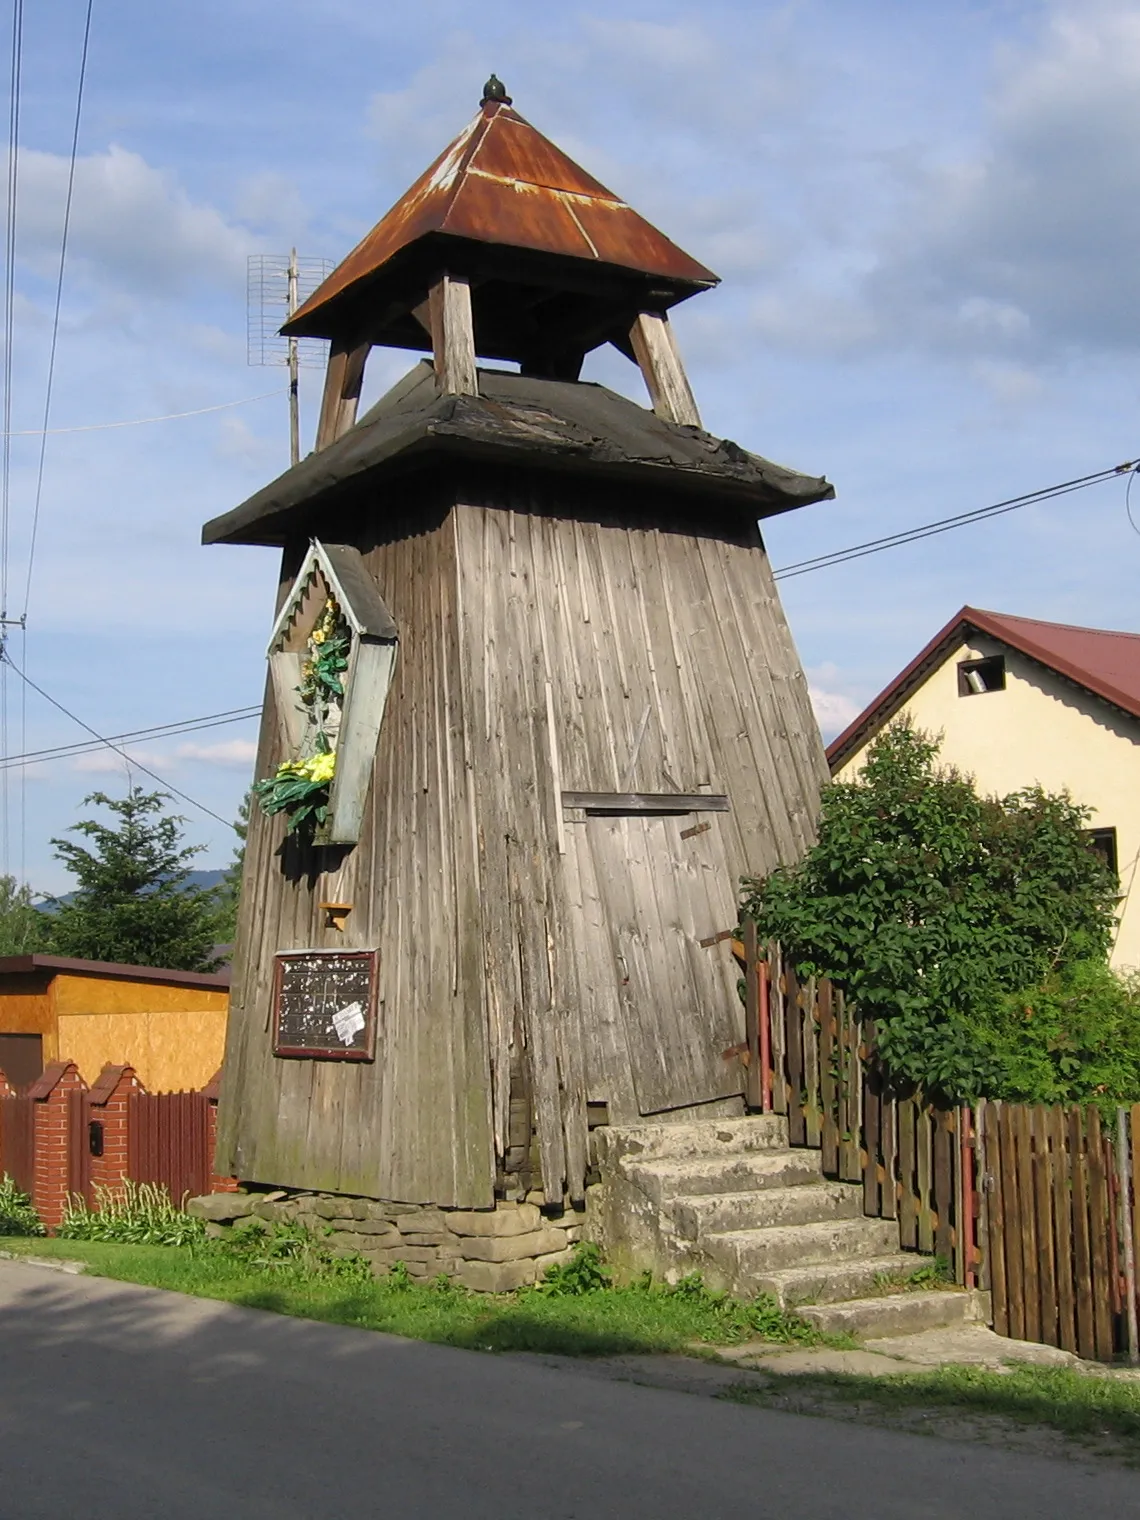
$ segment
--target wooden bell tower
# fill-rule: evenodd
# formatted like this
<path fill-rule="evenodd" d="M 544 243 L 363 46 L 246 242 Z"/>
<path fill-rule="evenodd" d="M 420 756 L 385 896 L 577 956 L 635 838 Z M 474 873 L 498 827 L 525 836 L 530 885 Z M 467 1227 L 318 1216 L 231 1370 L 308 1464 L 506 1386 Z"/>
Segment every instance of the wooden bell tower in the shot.
<path fill-rule="evenodd" d="M 714 276 L 536 132 L 492 76 L 476 117 L 288 322 L 287 333 L 332 340 L 315 453 L 204 531 L 204 541 L 275 545 L 284 554 L 257 774 L 310 809 L 291 834 L 289 807 L 253 819 L 247 851 L 220 1122 L 219 1167 L 256 1182 L 472 1209 L 538 1186 L 552 1203 L 584 1193 L 589 1123 L 742 1111 L 742 1070 L 723 1053 L 741 1039 L 736 973 L 723 932 L 735 924 L 738 879 L 796 858 L 810 842 L 826 766 L 804 679 L 771 576 L 757 520 L 832 496 L 832 488 L 704 432 L 668 319 L 673 305 L 718 283 Z M 608 341 L 641 368 L 652 410 L 579 378 L 585 354 Z M 374 344 L 430 354 L 362 418 L 356 417 L 365 363 Z"/>

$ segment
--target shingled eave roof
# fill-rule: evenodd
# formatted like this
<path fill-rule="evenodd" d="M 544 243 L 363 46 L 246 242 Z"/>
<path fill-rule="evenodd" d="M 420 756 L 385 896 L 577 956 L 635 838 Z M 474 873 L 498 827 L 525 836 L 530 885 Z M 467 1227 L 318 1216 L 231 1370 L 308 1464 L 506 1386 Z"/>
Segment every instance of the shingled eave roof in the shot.
<path fill-rule="evenodd" d="M 391 469 L 447 456 L 471 458 L 643 483 L 721 496 L 754 518 L 767 517 L 835 495 L 826 479 L 801 475 L 695 428 L 677 426 L 599 384 L 534 379 L 506 372 L 479 370 L 480 396 L 439 396 L 430 363 L 423 361 L 337 442 L 308 457 L 232 511 L 205 524 L 203 543 L 229 542 L 280 545 L 350 485 L 377 479 Z"/>
<path fill-rule="evenodd" d="M 337 324 L 336 312 L 406 248 L 434 234 L 607 266 L 662 280 L 675 287 L 674 300 L 719 283 L 716 275 L 686 253 L 548 140 L 507 103 L 488 101 L 473 120 L 298 309 L 282 330 L 289 335 L 329 337 Z"/>
<path fill-rule="evenodd" d="M 1133 691 L 1092 664 L 1064 650 L 1064 635 L 1130 639 L 1136 641 L 1138 673 L 1140 669 L 1140 635 L 1086 629 L 1000 614 L 964 606 L 827 748 L 827 759 L 833 775 L 892 719 L 915 691 L 975 631 L 989 636 L 1090 692 L 1130 716 L 1140 719 L 1140 685 Z M 1061 638 L 1061 649 L 1041 637 L 1044 630 Z"/>

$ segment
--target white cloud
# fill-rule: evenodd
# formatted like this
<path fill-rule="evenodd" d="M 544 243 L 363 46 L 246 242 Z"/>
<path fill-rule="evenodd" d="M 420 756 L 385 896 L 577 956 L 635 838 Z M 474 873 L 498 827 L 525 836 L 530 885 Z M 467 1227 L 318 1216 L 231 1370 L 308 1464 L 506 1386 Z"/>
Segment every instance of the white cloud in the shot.
<path fill-rule="evenodd" d="M 68 258 L 72 279 L 79 272 L 101 284 L 107 281 L 149 294 L 171 294 L 209 283 L 242 287 L 246 254 L 256 246 L 252 232 L 228 221 L 216 207 L 192 200 L 174 173 L 152 167 L 138 153 L 113 145 L 103 151 L 77 159 Z M 20 189 L 19 251 L 22 258 L 41 276 L 53 277 L 58 259 L 69 164 L 65 156 L 24 148 L 19 159 Z"/>
<path fill-rule="evenodd" d="M 841 673 L 836 665 L 828 662 L 808 669 L 809 695 L 825 741 L 828 742 L 850 724 L 862 710 L 862 705 L 841 689 L 843 684 Z"/>
<path fill-rule="evenodd" d="M 137 766 L 145 766 L 161 775 L 180 772 L 184 774 L 202 766 L 249 769 L 257 755 L 257 744 L 250 740 L 235 739 L 208 744 L 189 742 L 176 746 L 173 750 L 131 746 L 123 746 L 123 756 L 107 748 L 77 757 L 72 762 L 72 770 L 85 775 L 125 775 L 133 763 Z"/>
<path fill-rule="evenodd" d="M 257 755 L 257 745 L 254 741 L 235 739 L 207 745 L 190 743 L 179 746 L 174 753 L 179 760 L 231 767 L 251 767 Z"/>

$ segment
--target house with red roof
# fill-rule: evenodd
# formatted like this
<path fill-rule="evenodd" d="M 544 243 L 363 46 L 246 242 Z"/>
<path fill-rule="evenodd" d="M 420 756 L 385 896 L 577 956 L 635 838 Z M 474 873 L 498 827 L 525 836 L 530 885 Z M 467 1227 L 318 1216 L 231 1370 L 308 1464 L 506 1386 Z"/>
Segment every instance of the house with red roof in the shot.
<path fill-rule="evenodd" d="M 982 792 L 1001 795 L 1036 782 L 1051 791 L 1065 790 L 1092 810 L 1089 842 L 1104 854 L 1120 883 L 1120 905 L 1113 963 L 1119 967 L 1140 967 L 1140 890 L 1133 892 L 1140 852 L 1140 634 L 1084 628 L 991 612 L 966 606 L 961 609 L 827 749 L 834 779 L 853 780 L 873 737 L 895 718 L 906 713 L 919 728 L 942 735 L 942 760 L 973 776 Z"/>

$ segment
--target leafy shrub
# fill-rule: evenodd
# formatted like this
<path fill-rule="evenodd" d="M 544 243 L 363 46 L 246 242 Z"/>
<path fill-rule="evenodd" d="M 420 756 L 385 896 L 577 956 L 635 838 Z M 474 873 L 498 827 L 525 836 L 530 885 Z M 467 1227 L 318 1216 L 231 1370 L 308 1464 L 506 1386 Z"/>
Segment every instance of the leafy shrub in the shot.
<path fill-rule="evenodd" d="M 680 1278 L 676 1284 L 656 1286 L 648 1275 L 642 1279 L 643 1290 L 698 1306 L 711 1313 L 723 1340 L 728 1343 L 753 1336 L 776 1342 L 815 1343 L 821 1338 L 814 1326 L 794 1313 L 783 1308 L 774 1295 L 763 1293 L 750 1300 L 743 1300 L 708 1289 L 699 1271 Z"/>
<path fill-rule="evenodd" d="M 6 1173 L 0 1176 L 0 1236 L 42 1236 L 46 1233 L 29 1196 L 18 1188 L 11 1177 Z"/>
<path fill-rule="evenodd" d="M 1048 977 L 1037 988 L 1003 998 L 970 1020 L 970 1029 L 984 1051 L 994 1074 L 992 1096 L 1026 1104 L 1101 1103 L 1109 1106 L 1140 1101 L 1140 974 L 1118 975 L 1105 965 L 1084 960 Z"/>
<path fill-rule="evenodd" d="M 372 1281 L 371 1264 L 359 1253 L 338 1254 L 327 1242 L 297 1223 L 251 1221 L 247 1228 L 231 1228 L 221 1237 L 208 1243 L 210 1249 L 244 1263 L 271 1271 L 288 1273 L 296 1277 L 334 1277 L 354 1281 Z M 393 1275 L 403 1266 L 397 1262 Z"/>
<path fill-rule="evenodd" d="M 534 1291 L 551 1297 L 580 1296 L 609 1288 L 612 1282 L 611 1272 L 603 1265 L 599 1248 L 595 1243 L 583 1242 L 577 1245 L 570 1261 L 548 1267 L 541 1282 L 535 1285 Z"/>
<path fill-rule="evenodd" d="M 1002 1042 L 978 1040 L 977 1026 L 1021 990 L 1065 974 L 1082 962 L 1104 964 L 1113 931 L 1115 882 L 1084 836 L 1089 810 L 1035 787 L 999 798 L 981 797 L 969 778 L 935 765 L 939 741 L 900 720 L 882 732 L 869 747 L 864 769 L 856 781 L 832 784 L 823 790 L 819 842 L 800 863 L 746 883 L 745 911 L 755 918 L 764 937 L 779 939 L 802 974 L 830 974 L 844 985 L 866 1020 L 873 1020 L 878 1050 L 891 1076 L 955 1098 L 994 1094 L 1001 1083 Z"/>
<path fill-rule="evenodd" d="M 82 1197 L 74 1194 L 68 1202 L 64 1219 L 57 1233 L 63 1238 L 135 1244 L 178 1246 L 192 1245 L 205 1238 L 205 1224 L 177 1208 L 164 1187 L 124 1179 L 118 1186 L 95 1188 L 95 1207 L 90 1209 Z"/>

